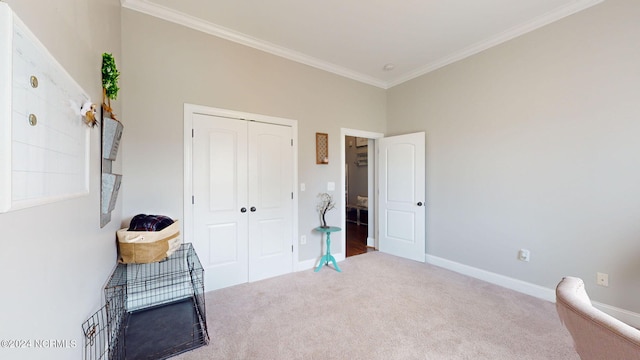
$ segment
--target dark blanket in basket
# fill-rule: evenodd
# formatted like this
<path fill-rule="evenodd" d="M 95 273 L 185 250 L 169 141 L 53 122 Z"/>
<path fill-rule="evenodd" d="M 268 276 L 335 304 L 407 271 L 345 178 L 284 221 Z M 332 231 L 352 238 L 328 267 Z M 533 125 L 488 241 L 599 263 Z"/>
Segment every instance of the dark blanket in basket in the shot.
<path fill-rule="evenodd" d="M 132 218 L 128 231 L 160 231 L 174 223 L 174 220 L 166 216 L 160 215 L 154 215 L 138 214 Z"/>

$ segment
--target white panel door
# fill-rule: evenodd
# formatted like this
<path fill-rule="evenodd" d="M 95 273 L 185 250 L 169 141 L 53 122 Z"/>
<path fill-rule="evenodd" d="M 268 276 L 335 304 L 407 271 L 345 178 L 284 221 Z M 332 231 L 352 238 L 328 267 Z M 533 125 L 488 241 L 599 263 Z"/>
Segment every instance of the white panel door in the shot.
<path fill-rule="evenodd" d="M 207 291 L 284 274 L 293 271 L 293 162 L 292 131 L 291 127 L 207 115 L 193 114 L 193 154 L 192 173 L 194 198 L 193 205 L 193 243 L 206 272 L 205 287 Z"/>
<path fill-rule="evenodd" d="M 292 249 L 293 233 L 292 218 L 293 204 L 292 194 L 293 180 L 293 148 L 291 142 L 292 136 L 290 127 L 254 122 L 249 122 L 249 204 L 250 208 L 249 221 L 249 281 L 255 281 L 291 272 L 293 268 L 293 254 Z"/>
<path fill-rule="evenodd" d="M 379 232 L 379 250 L 391 254 L 418 261 L 425 262 L 425 256 L 425 133 L 421 132 L 380 139 L 379 144 L 379 221 L 380 225 Z"/>
<path fill-rule="evenodd" d="M 201 260 L 205 273 L 205 287 L 207 291 L 247 282 L 248 278 L 248 246 L 247 171 L 247 129 L 246 122 L 225 118 L 206 115 L 194 114 L 193 121 L 194 132 L 193 143 L 193 182 L 194 200 L 193 245 Z"/>

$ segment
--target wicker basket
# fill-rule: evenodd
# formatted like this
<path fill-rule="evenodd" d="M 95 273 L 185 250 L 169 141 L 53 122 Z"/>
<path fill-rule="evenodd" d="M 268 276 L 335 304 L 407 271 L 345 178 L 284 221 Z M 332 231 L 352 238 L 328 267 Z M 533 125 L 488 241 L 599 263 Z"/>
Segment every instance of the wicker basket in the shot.
<path fill-rule="evenodd" d="M 180 247 L 181 242 L 180 235 L 180 226 L 177 220 L 173 224 L 159 231 L 130 231 L 126 228 L 117 231 L 119 254 L 119 263 L 148 263 L 157 262 L 165 259 Z"/>

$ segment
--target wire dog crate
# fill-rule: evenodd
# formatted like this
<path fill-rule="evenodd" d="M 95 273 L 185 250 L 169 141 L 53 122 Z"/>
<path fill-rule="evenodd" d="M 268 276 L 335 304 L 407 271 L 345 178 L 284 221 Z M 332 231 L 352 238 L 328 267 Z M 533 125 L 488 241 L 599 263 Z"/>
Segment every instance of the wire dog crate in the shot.
<path fill-rule="evenodd" d="M 85 360 L 162 359 L 208 344 L 209 339 L 206 321 L 206 313 L 204 295 L 204 271 L 195 251 L 190 243 L 186 243 L 166 259 L 160 262 L 145 264 L 118 264 L 105 288 L 105 306 L 82 325 L 85 333 Z"/>
<path fill-rule="evenodd" d="M 105 306 L 94 314 L 84 323 L 82 327 L 85 337 L 84 360 L 110 360 L 125 359 L 124 344 L 124 322 L 127 318 L 125 303 L 126 296 L 124 287 L 114 291 L 112 298 L 106 302 Z"/>

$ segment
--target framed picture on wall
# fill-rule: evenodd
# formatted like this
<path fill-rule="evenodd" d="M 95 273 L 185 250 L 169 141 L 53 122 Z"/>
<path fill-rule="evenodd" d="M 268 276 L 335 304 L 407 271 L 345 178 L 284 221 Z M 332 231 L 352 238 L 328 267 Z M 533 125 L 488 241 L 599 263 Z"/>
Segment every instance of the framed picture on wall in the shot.
<path fill-rule="evenodd" d="M 356 147 L 363 147 L 368 145 L 368 139 L 366 138 L 356 137 Z"/>
<path fill-rule="evenodd" d="M 316 164 L 329 164 L 328 157 L 328 134 L 324 133 L 316 133 Z"/>

